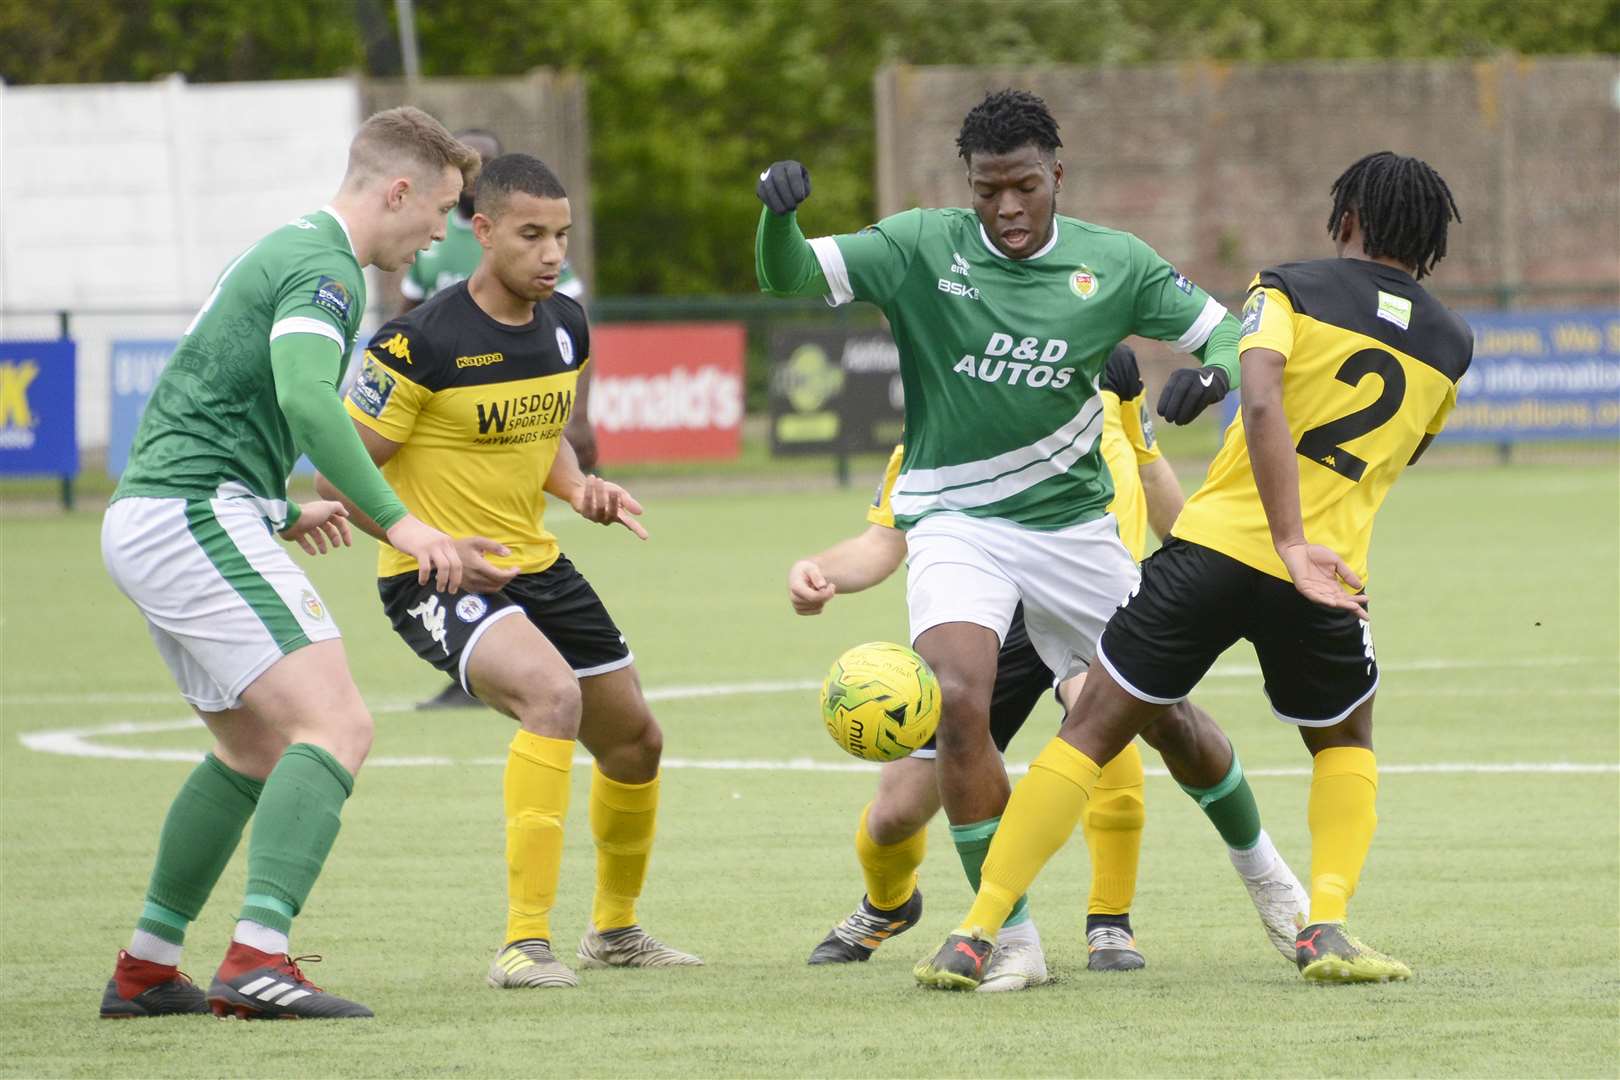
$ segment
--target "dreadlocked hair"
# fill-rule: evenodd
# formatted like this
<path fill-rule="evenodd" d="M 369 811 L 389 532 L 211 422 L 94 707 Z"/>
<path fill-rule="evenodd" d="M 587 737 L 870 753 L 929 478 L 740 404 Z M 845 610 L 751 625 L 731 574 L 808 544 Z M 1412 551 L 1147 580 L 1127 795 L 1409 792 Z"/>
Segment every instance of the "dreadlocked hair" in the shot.
<path fill-rule="evenodd" d="M 1327 229 L 1336 236 L 1346 212 L 1353 210 L 1358 214 L 1368 256 L 1393 258 L 1414 270 L 1415 278 L 1423 278 L 1446 256 L 1448 223 L 1462 218 L 1447 183 L 1430 165 L 1419 159 L 1383 151 L 1365 156 L 1349 167 L 1332 185 L 1333 206 Z"/>
<path fill-rule="evenodd" d="M 1041 152 L 1051 152 L 1062 145 L 1057 125 L 1043 99 L 1028 91 L 1007 89 L 989 94 L 966 114 L 957 139 L 959 154 L 965 160 L 975 153 L 994 155 L 1009 153 L 1032 143 Z"/>

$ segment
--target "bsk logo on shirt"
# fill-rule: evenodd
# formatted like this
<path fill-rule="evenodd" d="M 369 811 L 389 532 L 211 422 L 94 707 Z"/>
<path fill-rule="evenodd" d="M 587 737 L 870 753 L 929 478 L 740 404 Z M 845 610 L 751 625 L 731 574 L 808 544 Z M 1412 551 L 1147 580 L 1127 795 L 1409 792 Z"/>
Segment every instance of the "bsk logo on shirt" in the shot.
<path fill-rule="evenodd" d="M 419 619 L 423 627 L 448 657 L 448 650 L 445 626 L 447 612 L 436 595 L 430 595 L 420 604 L 408 609 L 406 613 L 408 617 Z"/>
<path fill-rule="evenodd" d="M 1265 300 L 1265 293 L 1257 288 L 1247 299 L 1242 312 L 1243 318 L 1240 333 L 1245 336 L 1258 332 L 1261 324 Z"/>
<path fill-rule="evenodd" d="M 952 264 L 950 272 L 962 276 L 969 276 L 970 269 L 964 258 L 958 252 L 952 251 Z"/>
<path fill-rule="evenodd" d="M 556 330 L 556 341 L 562 361 L 566 366 L 573 366 L 575 353 L 573 340 L 567 330 L 559 326 Z"/>
<path fill-rule="evenodd" d="M 1194 290 L 1194 286 L 1190 279 L 1173 268 L 1171 268 L 1174 283 L 1178 289 L 1190 296 Z"/>

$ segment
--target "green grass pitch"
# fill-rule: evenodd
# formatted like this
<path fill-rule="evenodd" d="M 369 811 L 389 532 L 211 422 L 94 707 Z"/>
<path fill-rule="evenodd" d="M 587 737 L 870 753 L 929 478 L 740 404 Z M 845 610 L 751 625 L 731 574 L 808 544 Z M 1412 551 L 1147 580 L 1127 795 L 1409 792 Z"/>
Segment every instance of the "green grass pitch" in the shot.
<path fill-rule="evenodd" d="M 1414 469 L 1390 497 L 1374 540 L 1373 617 L 1384 682 L 1379 695 L 1380 829 L 1351 914 L 1356 931 L 1416 969 L 1411 984 L 1323 989 L 1306 986 L 1270 948 L 1211 828 L 1166 777 L 1150 774 L 1142 875 L 1133 917 L 1149 967 L 1129 976 L 1087 974 L 1082 928 L 1088 862 L 1078 835 L 1032 891 L 1056 985 L 1015 995 L 943 995 L 914 989 L 909 968 L 951 929 L 970 899 L 941 821 L 931 829 L 923 925 L 850 970 L 808 969 L 806 954 L 862 892 L 850 841 L 872 774 L 783 768 L 788 761 L 845 764 L 818 721 L 814 685 L 845 646 L 905 634 L 902 583 L 838 600 L 819 618 L 794 618 L 783 589 L 788 563 L 862 526 L 862 491 L 647 497 L 648 544 L 552 511 L 565 548 L 597 585 L 628 635 L 667 738 L 662 818 L 641 920 L 654 934 L 707 958 L 702 970 L 585 973 L 577 991 L 494 992 L 483 983 L 504 919 L 500 774 L 510 722 L 482 711 L 417 714 L 408 705 L 442 685 L 389 631 L 374 594 L 369 540 L 337 558 L 303 559 L 343 628 L 357 681 L 379 716 L 375 763 L 362 773 L 335 851 L 294 936 L 295 950 L 326 955 L 310 977 L 377 1009 L 371 1023 L 229 1024 L 200 1017 L 104 1024 L 95 1018 L 99 994 L 136 915 L 163 811 L 189 766 L 152 753 L 203 749 L 136 615 L 100 567 L 97 514 L 43 515 L 9 508 L 0 524 L 0 1076 L 666 1076 L 1138 1075 L 1613 1076 L 1620 1067 L 1620 716 L 1620 501 L 1612 466 Z M 1269 717 L 1245 646 L 1238 647 L 1197 694 L 1238 743 L 1273 836 L 1302 877 L 1308 869 L 1306 757 L 1295 734 Z M 584 928 L 592 879 L 585 768 L 577 768 L 555 935 L 566 959 Z M 245 844 L 191 936 L 184 967 L 206 985 L 241 899 Z M 27 748 L 21 736 L 57 731 L 53 746 L 145 751 L 146 758 L 74 757 Z M 1010 761 L 1028 761 L 1058 718 L 1047 708 L 1012 748 Z M 1559 762 L 1587 771 L 1528 771 Z"/>

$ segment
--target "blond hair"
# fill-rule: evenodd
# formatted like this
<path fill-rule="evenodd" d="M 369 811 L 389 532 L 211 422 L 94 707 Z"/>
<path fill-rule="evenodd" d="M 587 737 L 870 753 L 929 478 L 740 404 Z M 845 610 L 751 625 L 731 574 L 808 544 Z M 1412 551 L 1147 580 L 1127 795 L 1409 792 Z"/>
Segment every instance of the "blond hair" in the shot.
<path fill-rule="evenodd" d="M 351 143 L 344 186 L 351 187 L 402 169 L 440 171 L 447 165 L 461 172 L 464 187 L 470 188 L 475 182 L 480 166 L 480 154 L 452 136 L 442 124 L 429 114 L 413 106 L 402 106 L 377 112 L 364 121 Z"/>

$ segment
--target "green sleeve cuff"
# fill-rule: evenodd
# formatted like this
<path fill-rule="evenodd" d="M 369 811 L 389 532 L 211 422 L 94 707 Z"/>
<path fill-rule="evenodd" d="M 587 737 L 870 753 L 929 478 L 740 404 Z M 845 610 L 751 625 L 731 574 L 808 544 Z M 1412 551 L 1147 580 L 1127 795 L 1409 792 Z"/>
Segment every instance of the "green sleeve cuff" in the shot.
<path fill-rule="evenodd" d="M 829 288 L 813 249 L 803 234 L 794 213 L 779 215 L 763 208 L 756 234 L 756 276 L 761 290 L 767 294 L 786 297 L 827 295 Z"/>
<path fill-rule="evenodd" d="M 341 364 L 337 344 L 317 334 L 290 334 L 272 341 L 271 356 L 278 401 L 294 441 L 316 466 L 353 504 L 385 530 L 405 517 L 407 510 L 384 479 L 360 439 L 338 396 L 337 379 Z"/>
<path fill-rule="evenodd" d="M 1202 346 L 1194 352 L 1204 366 L 1217 367 L 1227 374 L 1229 390 L 1238 390 L 1241 378 L 1241 368 L 1237 346 L 1240 338 L 1240 326 L 1235 318 L 1228 312 L 1212 331 Z"/>

